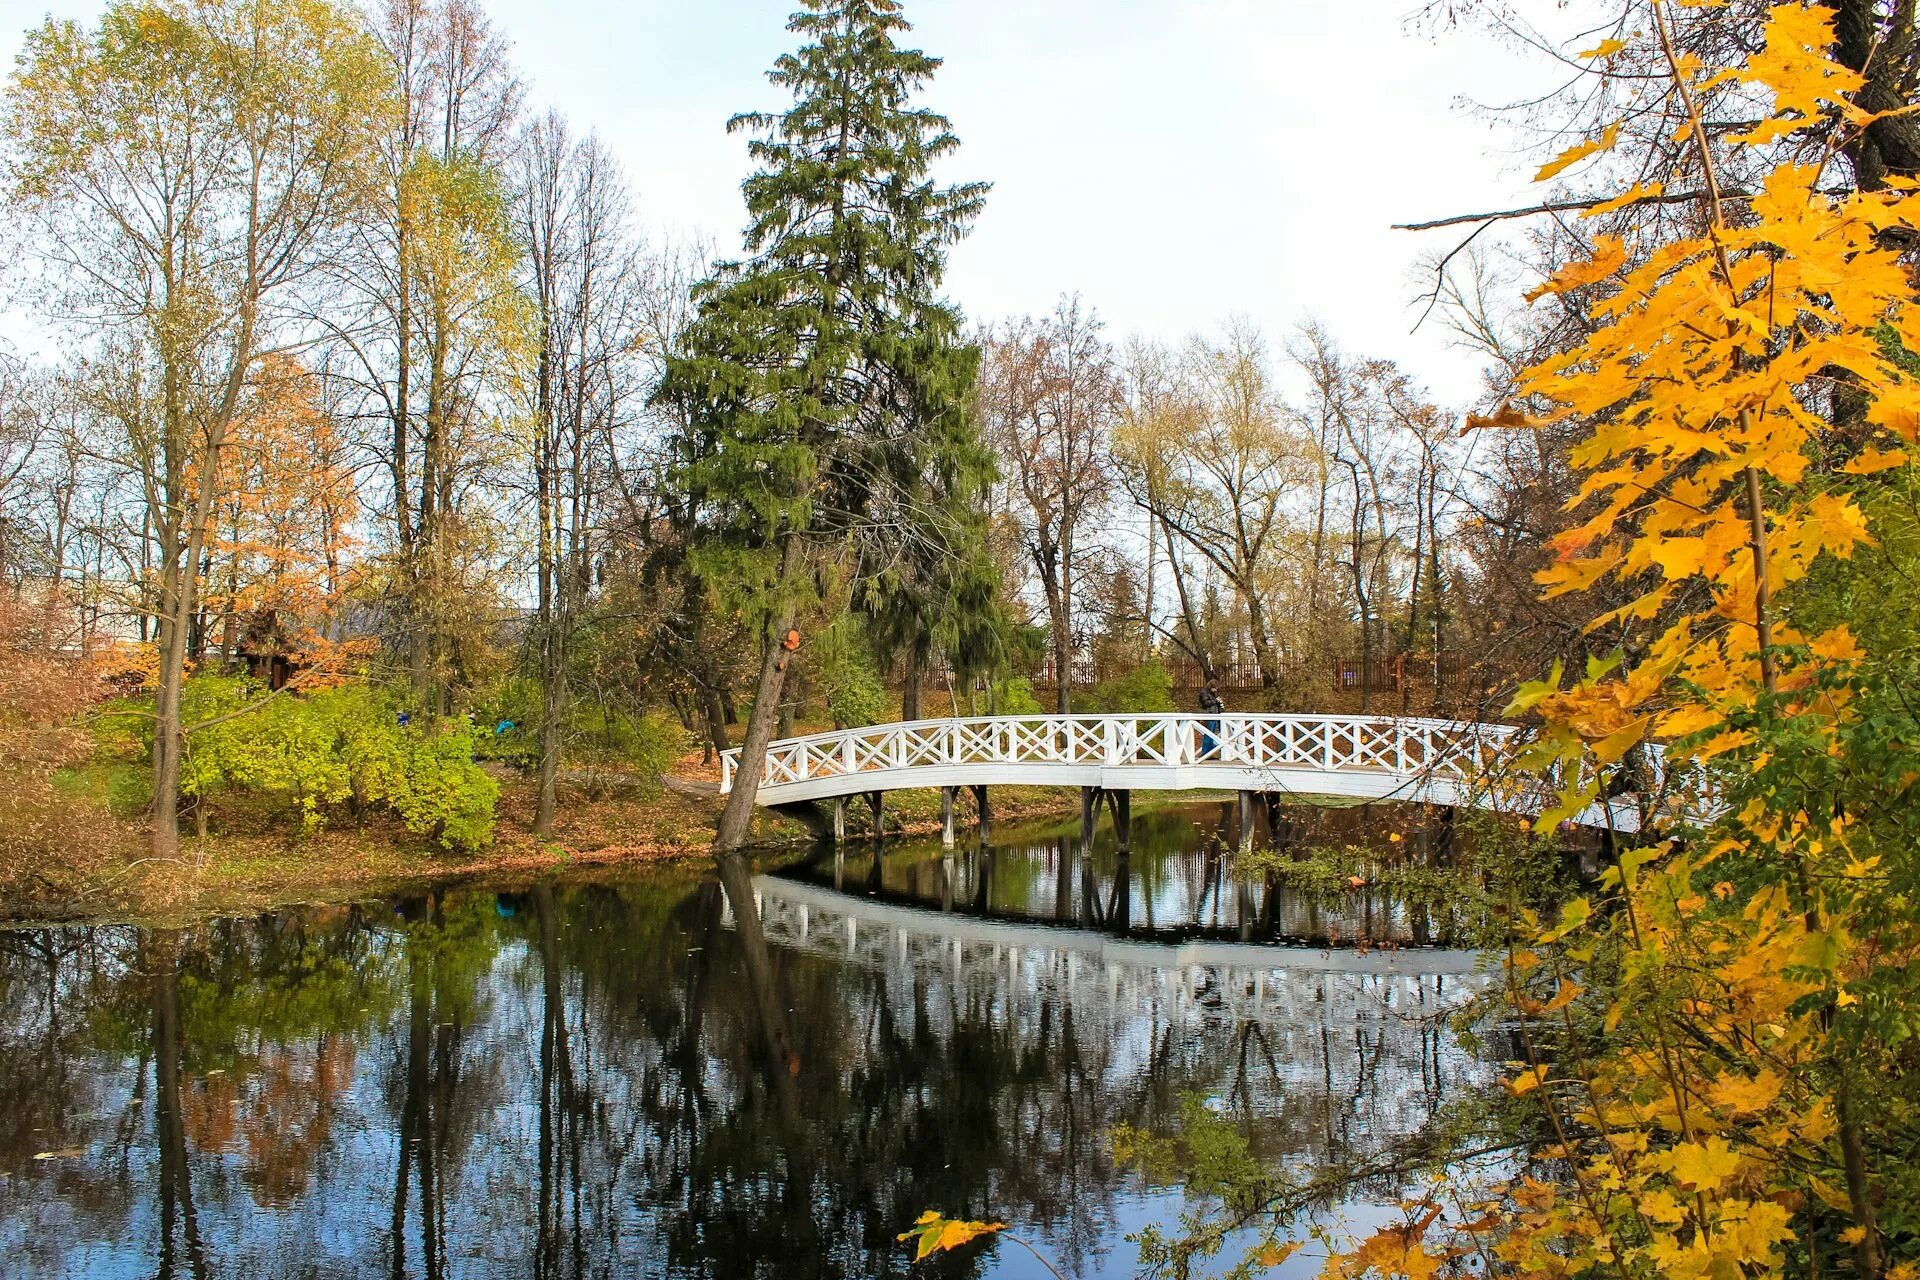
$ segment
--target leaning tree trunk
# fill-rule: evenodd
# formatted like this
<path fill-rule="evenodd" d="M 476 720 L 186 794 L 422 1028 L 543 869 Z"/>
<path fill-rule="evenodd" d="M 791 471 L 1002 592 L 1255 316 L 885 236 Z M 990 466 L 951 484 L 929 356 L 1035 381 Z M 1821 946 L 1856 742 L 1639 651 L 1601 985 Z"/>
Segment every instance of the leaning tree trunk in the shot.
<path fill-rule="evenodd" d="M 719 694 L 710 684 L 702 684 L 701 689 L 701 709 L 707 732 L 706 752 L 703 757 L 703 763 L 714 761 L 727 749 L 726 723 L 727 719 Z"/>
<path fill-rule="evenodd" d="M 781 641 L 792 625 L 793 611 L 790 605 L 783 609 L 779 618 L 764 627 L 761 644 L 761 660 L 738 769 L 718 821 L 712 851 L 719 858 L 742 846 L 748 834 L 764 767 L 767 745 L 772 741 L 788 667 L 788 654 Z M 782 548 L 777 582 L 782 590 L 789 581 L 797 554 L 796 535 L 787 534 Z"/>

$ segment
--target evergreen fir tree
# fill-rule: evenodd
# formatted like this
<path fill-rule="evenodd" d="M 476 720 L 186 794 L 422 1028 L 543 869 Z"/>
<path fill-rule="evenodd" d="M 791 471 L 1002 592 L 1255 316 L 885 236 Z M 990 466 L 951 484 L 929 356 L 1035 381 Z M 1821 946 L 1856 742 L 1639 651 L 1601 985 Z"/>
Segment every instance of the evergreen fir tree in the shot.
<path fill-rule="evenodd" d="M 696 314 L 667 370 L 660 393 L 677 404 L 688 427 L 680 444 L 677 479 L 705 517 L 695 568 L 710 587 L 753 616 L 762 652 L 740 775 L 717 826 L 715 852 L 734 848 L 746 834 L 786 671 L 785 637 L 811 581 L 807 558 L 817 547 L 855 545 L 864 560 L 911 527 L 905 515 L 925 505 L 927 478 L 978 470 L 965 403 L 978 355 L 961 340 L 959 315 L 937 295 L 947 251 L 979 213 L 985 184 L 938 185 L 930 166 L 959 145 L 945 118 L 912 103 L 940 61 L 895 43 L 909 29 L 896 0 L 805 0 L 788 25 L 806 43 L 778 60 L 768 78 L 794 95 L 786 112 L 737 115 L 728 128 L 752 132 L 749 150 L 758 167 L 742 186 L 749 215 L 744 260 L 724 265 L 698 291 Z"/>

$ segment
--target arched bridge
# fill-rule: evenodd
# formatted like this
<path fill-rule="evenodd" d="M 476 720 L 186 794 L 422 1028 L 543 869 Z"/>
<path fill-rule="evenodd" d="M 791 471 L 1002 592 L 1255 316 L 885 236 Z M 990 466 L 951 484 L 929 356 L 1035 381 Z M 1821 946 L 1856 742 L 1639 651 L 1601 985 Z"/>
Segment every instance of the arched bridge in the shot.
<path fill-rule="evenodd" d="M 1550 793 L 1545 784 L 1515 782 L 1504 767 L 1522 739 L 1514 726 L 1426 718 L 1268 714 L 1052 715 L 936 719 L 887 724 L 777 740 L 768 746 L 756 803 L 772 807 L 865 794 L 905 788 L 941 788 L 950 814 L 953 789 L 997 785 L 1074 786 L 1090 797 L 1142 790 L 1225 790 L 1250 796 L 1292 793 L 1538 812 Z M 1632 832 L 1640 821 L 1636 799 L 1628 795 L 1592 806 L 1575 821 Z M 740 766 L 740 748 L 722 753 L 722 792 L 730 791 Z M 1648 764 L 1658 773 L 1658 752 Z"/>

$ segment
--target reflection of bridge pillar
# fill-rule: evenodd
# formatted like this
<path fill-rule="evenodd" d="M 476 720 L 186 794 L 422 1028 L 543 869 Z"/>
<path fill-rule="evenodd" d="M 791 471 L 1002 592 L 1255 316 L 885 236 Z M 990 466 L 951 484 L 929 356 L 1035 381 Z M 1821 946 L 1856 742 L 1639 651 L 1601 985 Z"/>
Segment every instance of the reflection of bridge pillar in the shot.
<path fill-rule="evenodd" d="M 1123 853 L 1130 851 L 1131 815 L 1130 790 L 1113 790 L 1106 792 L 1108 804 L 1114 819 L 1119 850 Z"/>
<path fill-rule="evenodd" d="M 986 842 L 989 836 L 990 822 L 990 813 L 988 803 L 988 787 L 984 784 L 974 784 L 972 789 L 976 804 L 978 829 L 981 842 Z"/>
<path fill-rule="evenodd" d="M 1080 852 L 1083 858 L 1090 856 L 1092 842 L 1097 824 L 1099 803 L 1102 792 L 1100 788 L 1090 786 L 1081 788 L 1081 819 Z"/>
<path fill-rule="evenodd" d="M 1057 921 L 1065 923 L 1073 920 L 1072 886 L 1075 857 L 1064 837 L 1055 842 L 1054 851 L 1055 861 L 1055 893 L 1054 916 Z"/>
<path fill-rule="evenodd" d="M 944 785 L 940 790 L 940 814 L 942 826 L 942 847 L 951 850 L 955 844 L 954 810 L 957 787 Z"/>

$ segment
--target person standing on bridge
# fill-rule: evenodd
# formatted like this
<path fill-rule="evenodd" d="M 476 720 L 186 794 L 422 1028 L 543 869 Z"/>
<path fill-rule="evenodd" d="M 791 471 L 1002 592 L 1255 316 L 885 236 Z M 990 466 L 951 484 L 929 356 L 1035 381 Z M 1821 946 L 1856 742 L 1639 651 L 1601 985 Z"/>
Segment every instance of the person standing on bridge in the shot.
<path fill-rule="evenodd" d="M 1214 681 L 1208 679 L 1199 696 L 1199 708 L 1202 713 L 1217 717 L 1225 712 L 1225 707 Z M 1213 757 L 1218 751 L 1221 721 L 1216 717 L 1202 722 L 1201 740 L 1201 758 Z"/>

